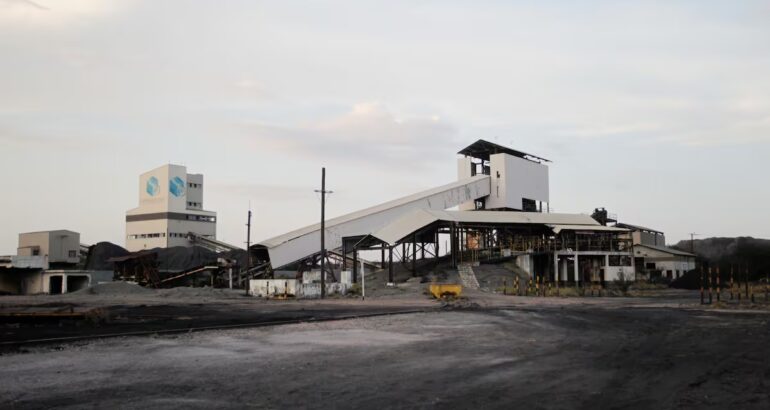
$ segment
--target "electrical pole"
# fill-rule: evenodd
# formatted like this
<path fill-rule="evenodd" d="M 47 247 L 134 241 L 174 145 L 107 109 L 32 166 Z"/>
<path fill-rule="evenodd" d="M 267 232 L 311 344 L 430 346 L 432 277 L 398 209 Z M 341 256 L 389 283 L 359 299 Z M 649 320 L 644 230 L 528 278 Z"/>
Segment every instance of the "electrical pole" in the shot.
<path fill-rule="evenodd" d="M 249 209 L 247 215 L 247 225 L 246 223 L 247 231 L 246 245 L 247 259 L 246 265 L 247 279 L 248 277 L 248 272 L 251 268 L 250 238 L 251 228 L 251 221 L 252 213 L 251 208 L 249 203 Z M 249 288 L 248 281 L 245 286 L 248 294 Z"/>
<path fill-rule="evenodd" d="M 694 236 L 699 235 L 701 234 L 694 233 L 690 233 L 691 239 L 691 253 L 694 254 L 695 254 L 694 249 Z"/>
<path fill-rule="evenodd" d="M 325 167 L 322 167 L 321 190 L 316 190 L 317 193 L 321 193 L 321 221 L 320 236 L 321 248 L 320 252 L 321 286 L 321 298 L 323 299 L 326 293 L 325 284 L 325 261 L 326 257 L 325 238 L 325 199 L 327 194 L 331 194 L 333 192 L 325 190 L 325 175 L 326 177 Z"/>
<path fill-rule="evenodd" d="M 252 212 L 249 205 L 249 208 L 247 216 L 247 225 L 246 223 L 247 229 L 246 249 L 247 253 L 247 264 L 246 266 L 247 272 L 251 267 L 250 241 L 251 223 Z"/>

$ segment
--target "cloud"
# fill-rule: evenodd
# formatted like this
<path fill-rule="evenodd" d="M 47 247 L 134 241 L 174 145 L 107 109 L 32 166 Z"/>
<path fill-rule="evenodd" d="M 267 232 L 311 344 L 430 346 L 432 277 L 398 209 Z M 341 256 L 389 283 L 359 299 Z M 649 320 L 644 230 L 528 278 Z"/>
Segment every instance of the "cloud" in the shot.
<path fill-rule="evenodd" d="M 430 161 L 431 157 L 424 157 L 425 152 L 453 150 L 458 139 L 458 131 L 454 126 L 436 115 L 399 117 L 394 115 L 382 104 L 367 102 L 354 105 L 349 112 L 331 118 L 300 126 L 285 126 L 262 123 L 248 123 L 240 125 L 244 138 L 256 148 L 263 150 L 298 153 L 308 157 L 333 157 L 365 163 L 372 156 L 383 157 L 399 160 L 410 160 L 421 158 L 423 162 Z"/>
<path fill-rule="evenodd" d="M 58 0 L 54 1 L 48 0 L 0 0 L 0 22 L 34 25 L 53 25 L 67 23 L 88 17 L 103 15 L 117 11 L 123 7 L 113 1 L 73 0 Z"/>

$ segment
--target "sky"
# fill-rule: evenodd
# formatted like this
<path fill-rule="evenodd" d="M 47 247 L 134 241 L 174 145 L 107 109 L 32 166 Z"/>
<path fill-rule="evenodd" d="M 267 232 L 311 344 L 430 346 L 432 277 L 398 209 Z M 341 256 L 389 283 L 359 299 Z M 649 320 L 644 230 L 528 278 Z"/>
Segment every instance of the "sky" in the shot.
<path fill-rule="evenodd" d="M 125 212 L 138 205 L 138 175 L 166 163 L 181 164 L 205 176 L 204 207 L 218 213 L 218 239 L 238 245 L 245 243 L 247 209 L 254 209 L 252 239 L 259 241 L 317 221 L 320 217 L 320 168 L 327 167 L 328 216 L 333 217 L 456 180 L 456 152 L 481 138 L 550 159 L 551 210 L 589 214 L 595 207 L 605 207 L 622 221 L 663 230 L 671 244 L 690 235 L 770 237 L 770 187 L 770 5 L 763 1 L 397 1 L 220 1 L 0 0 L 0 254 L 15 254 L 18 232 L 68 228 L 80 232 L 82 243 L 109 241 L 125 245 Z"/>

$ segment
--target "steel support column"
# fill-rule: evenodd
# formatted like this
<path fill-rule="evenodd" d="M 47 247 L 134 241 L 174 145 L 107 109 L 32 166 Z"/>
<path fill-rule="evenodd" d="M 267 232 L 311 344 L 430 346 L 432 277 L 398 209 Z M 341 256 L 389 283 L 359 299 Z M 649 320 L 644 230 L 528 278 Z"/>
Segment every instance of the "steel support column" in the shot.
<path fill-rule="evenodd" d="M 417 270 L 416 266 L 417 248 L 417 235 L 415 234 L 413 235 L 412 252 L 412 275 L 416 277 Z"/>

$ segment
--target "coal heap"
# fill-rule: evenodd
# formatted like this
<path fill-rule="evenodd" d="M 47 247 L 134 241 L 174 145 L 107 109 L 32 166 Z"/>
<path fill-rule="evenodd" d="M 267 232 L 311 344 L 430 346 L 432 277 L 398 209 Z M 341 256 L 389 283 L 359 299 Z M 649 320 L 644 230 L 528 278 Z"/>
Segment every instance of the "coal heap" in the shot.
<path fill-rule="evenodd" d="M 89 250 L 86 267 L 87 270 L 91 270 L 112 271 L 114 266 L 114 262 L 108 262 L 109 259 L 115 257 L 122 257 L 130 254 L 130 252 L 119 246 L 109 242 L 100 242 L 89 247 Z"/>
<path fill-rule="evenodd" d="M 142 252 L 152 252 L 157 254 L 158 269 L 162 271 L 182 271 L 197 267 L 204 265 L 216 265 L 217 261 L 217 253 L 202 247 L 196 246 L 191 247 L 182 247 L 158 248 L 148 251 Z"/>

